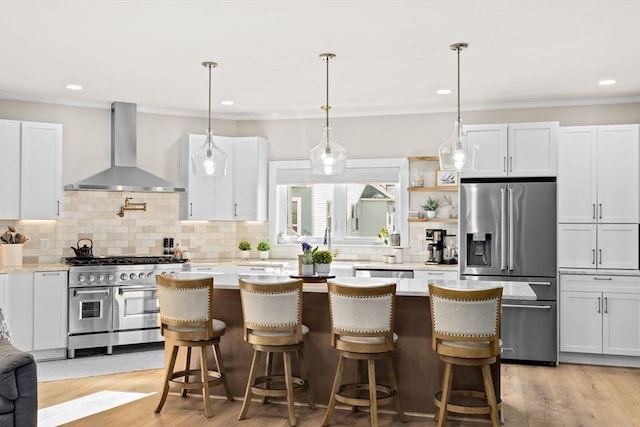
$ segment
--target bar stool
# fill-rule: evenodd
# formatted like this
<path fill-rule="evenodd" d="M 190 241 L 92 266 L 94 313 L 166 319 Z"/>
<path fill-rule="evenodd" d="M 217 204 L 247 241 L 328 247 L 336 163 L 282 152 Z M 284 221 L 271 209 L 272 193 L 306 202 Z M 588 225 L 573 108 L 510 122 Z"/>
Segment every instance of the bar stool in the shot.
<path fill-rule="evenodd" d="M 332 282 L 328 282 L 328 289 L 331 323 L 331 344 L 339 352 L 339 358 L 330 399 L 322 426 L 329 425 L 337 402 L 355 407 L 369 407 L 372 427 L 378 426 L 377 406 L 395 402 L 395 407 L 402 423 L 406 420 L 398 395 L 398 387 L 391 359 L 392 351 L 396 345 L 398 337 L 393 331 L 394 321 L 396 284 L 388 284 L 380 286 L 347 286 Z M 342 384 L 342 378 L 347 360 L 357 360 L 356 383 Z M 385 360 L 389 385 L 378 384 L 376 380 L 375 360 Z M 362 365 L 366 360 L 368 383 L 361 382 Z"/>
<path fill-rule="evenodd" d="M 233 396 L 230 391 L 224 371 L 219 344 L 221 336 L 225 334 L 226 323 L 213 318 L 213 278 L 191 279 L 179 279 L 169 276 L 158 275 L 156 278 L 160 312 L 161 334 L 173 344 L 171 356 L 166 371 L 162 395 L 155 412 L 159 414 L 165 404 L 171 383 L 181 389 L 181 396 L 186 398 L 188 390 L 201 389 L 204 403 L 206 417 L 211 417 L 209 391 L 211 387 L 222 384 L 228 401 L 234 401 Z M 185 370 L 174 371 L 179 347 L 187 347 Z M 199 347 L 201 351 L 200 358 L 200 369 L 190 369 L 192 347 Z M 207 363 L 207 350 L 210 346 L 212 348 L 217 370 L 210 370 Z M 192 377 L 197 380 L 192 382 Z"/>
<path fill-rule="evenodd" d="M 262 402 L 267 404 L 269 397 L 286 397 L 289 421 L 293 427 L 298 423 L 294 409 L 294 392 L 306 391 L 306 398 L 311 409 L 315 409 L 315 402 L 309 385 L 304 363 L 303 348 L 304 339 L 310 330 L 302 322 L 302 306 L 303 280 L 293 280 L 281 282 L 252 282 L 241 279 L 239 281 L 244 323 L 244 340 L 253 345 L 254 352 L 243 403 L 238 419 L 243 421 L 246 417 L 253 395 L 262 396 Z M 282 353 L 284 375 L 272 373 L 273 353 Z M 300 373 L 299 377 L 292 374 L 291 353 L 297 354 Z M 258 370 L 262 353 L 267 354 L 265 375 L 258 377 Z"/>
<path fill-rule="evenodd" d="M 496 358 L 500 353 L 500 342 L 499 337 L 501 316 L 502 288 L 496 288 L 480 290 L 461 290 L 438 287 L 430 284 L 429 289 L 432 326 L 432 345 L 439 357 L 445 364 L 445 370 L 442 382 L 442 390 L 435 395 L 434 400 L 436 406 L 439 410 L 434 417 L 439 426 L 445 426 L 448 412 L 464 414 L 489 414 L 493 427 L 500 427 L 500 404 L 497 399 L 489 365 L 496 363 Z M 481 368 L 484 387 L 484 391 L 472 390 L 452 389 L 453 366 L 475 366 Z M 468 400 L 475 401 L 479 399 L 487 405 L 475 406 Z"/>

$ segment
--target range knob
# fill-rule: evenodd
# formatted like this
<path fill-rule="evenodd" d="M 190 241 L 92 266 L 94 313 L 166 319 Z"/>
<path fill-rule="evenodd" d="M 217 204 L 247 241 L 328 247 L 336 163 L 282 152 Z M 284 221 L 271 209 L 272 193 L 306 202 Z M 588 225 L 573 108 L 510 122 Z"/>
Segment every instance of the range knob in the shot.
<path fill-rule="evenodd" d="M 138 278 L 142 279 L 145 278 L 145 273 L 141 272 L 143 273 L 139 273 Z"/>
<path fill-rule="evenodd" d="M 105 279 L 105 278 L 104 274 L 100 274 L 99 276 L 98 274 L 98 280 L 99 282 L 103 282 Z"/>
<path fill-rule="evenodd" d="M 136 273 L 131 273 L 129 277 L 133 280 L 137 278 L 137 277 Z"/>
<path fill-rule="evenodd" d="M 153 277 L 153 272 L 149 272 L 147 275 L 148 279 L 149 278 Z"/>
<path fill-rule="evenodd" d="M 120 276 L 120 279 L 124 281 L 126 281 L 128 279 L 128 275 L 126 273 L 122 273 Z"/>
<path fill-rule="evenodd" d="M 88 279 L 89 283 L 91 283 L 95 281 L 95 276 L 93 275 L 89 275 Z"/>
<path fill-rule="evenodd" d="M 83 275 L 79 275 L 78 277 L 78 281 L 81 283 L 85 282 L 86 280 L 85 276 Z"/>
<path fill-rule="evenodd" d="M 112 282 L 114 279 L 114 275 L 112 274 L 108 274 L 107 277 L 107 282 Z"/>

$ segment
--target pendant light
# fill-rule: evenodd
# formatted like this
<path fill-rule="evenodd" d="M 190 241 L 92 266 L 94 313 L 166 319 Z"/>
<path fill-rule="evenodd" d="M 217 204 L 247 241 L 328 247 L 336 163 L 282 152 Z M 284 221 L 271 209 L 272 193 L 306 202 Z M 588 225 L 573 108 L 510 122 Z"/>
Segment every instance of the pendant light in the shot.
<path fill-rule="evenodd" d="M 322 139 L 319 144 L 310 151 L 310 157 L 313 174 L 320 175 L 336 175 L 344 172 L 346 163 L 346 150 L 336 142 L 333 136 L 332 130 L 329 125 L 329 90 L 329 61 L 336 56 L 332 53 L 324 53 L 319 55 L 326 64 L 326 104 L 321 107 L 326 112 L 326 118 L 324 132 Z"/>
<path fill-rule="evenodd" d="M 201 64 L 209 69 L 209 98 L 208 121 L 208 126 L 206 139 L 203 145 L 194 152 L 191 157 L 194 172 L 196 175 L 215 176 L 221 176 L 226 175 L 227 161 L 227 154 L 215 145 L 213 138 L 213 130 L 211 124 L 211 72 L 218 64 L 210 61 L 206 61 Z"/>
<path fill-rule="evenodd" d="M 439 152 L 440 170 L 453 170 L 460 171 L 474 169 L 477 161 L 477 157 L 478 147 L 466 141 L 466 135 L 462 127 L 460 113 L 460 52 L 464 49 L 468 47 L 468 43 L 457 43 L 450 45 L 450 49 L 457 52 L 457 118 L 451 136 L 440 145 Z"/>

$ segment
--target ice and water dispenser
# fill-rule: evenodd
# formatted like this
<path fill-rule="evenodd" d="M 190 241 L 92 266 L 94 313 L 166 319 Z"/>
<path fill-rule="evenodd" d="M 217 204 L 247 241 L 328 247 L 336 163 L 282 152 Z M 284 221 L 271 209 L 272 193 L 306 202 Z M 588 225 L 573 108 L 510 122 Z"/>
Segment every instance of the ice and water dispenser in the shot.
<path fill-rule="evenodd" d="M 487 266 L 491 266 L 492 260 L 491 244 L 492 242 L 492 233 L 466 233 L 466 266 L 471 267 L 476 266 L 480 267 Z"/>

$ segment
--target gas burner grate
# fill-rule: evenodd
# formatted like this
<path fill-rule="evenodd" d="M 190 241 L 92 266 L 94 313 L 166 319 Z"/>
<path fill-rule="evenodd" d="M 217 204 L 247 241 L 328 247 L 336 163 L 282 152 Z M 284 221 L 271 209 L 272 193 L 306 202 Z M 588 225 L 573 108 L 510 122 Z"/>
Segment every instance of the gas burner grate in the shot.
<path fill-rule="evenodd" d="M 78 257 L 73 257 L 65 258 L 65 263 L 72 266 L 88 266 L 111 265 L 131 265 L 154 264 L 166 264 L 183 263 L 186 261 L 170 256 L 115 256 L 111 257 L 88 257 L 84 258 Z"/>

